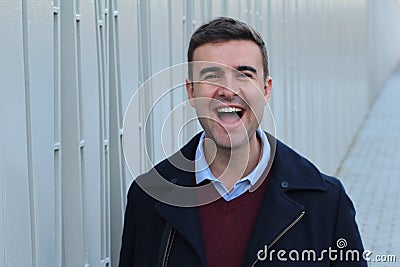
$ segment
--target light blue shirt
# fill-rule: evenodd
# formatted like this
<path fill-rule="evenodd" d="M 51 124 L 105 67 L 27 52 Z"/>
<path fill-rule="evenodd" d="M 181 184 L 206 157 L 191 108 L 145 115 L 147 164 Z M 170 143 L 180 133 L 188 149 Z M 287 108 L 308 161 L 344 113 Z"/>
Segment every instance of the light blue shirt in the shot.
<path fill-rule="evenodd" d="M 222 182 L 217 179 L 212 173 L 207 163 L 204 155 L 203 146 L 203 142 L 205 139 L 205 134 L 204 131 L 200 138 L 199 144 L 196 150 L 195 172 L 196 182 L 198 185 L 205 180 L 210 180 L 213 184 L 215 188 L 223 198 L 227 201 L 229 201 L 238 197 L 250 189 L 260 178 L 267 166 L 270 159 L 270 145 L 266 135 L 259 127 L 256 132 L 257 137 L 260 138 L 262 145 L 262 153 L 260 161 L 250 174 L 236 182 L 231 192 L 229 192 Z"/>

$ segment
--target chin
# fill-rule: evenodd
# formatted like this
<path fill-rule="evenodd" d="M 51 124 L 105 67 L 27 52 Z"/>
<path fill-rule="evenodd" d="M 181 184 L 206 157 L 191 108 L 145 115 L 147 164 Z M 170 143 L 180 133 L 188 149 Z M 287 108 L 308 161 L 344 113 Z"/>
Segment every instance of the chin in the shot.
<path fill-rule="evenodd" d="M 213 139 L 216 144 L 216 146 L 221 148 L 228 149 L 235 149 L 243 147 L 249 144 L 249 140 L 246 135 L 242 135 L 236 136 L 232 134 L 233 135 L 218 136 L 220 137 L 213 138 Z"/>

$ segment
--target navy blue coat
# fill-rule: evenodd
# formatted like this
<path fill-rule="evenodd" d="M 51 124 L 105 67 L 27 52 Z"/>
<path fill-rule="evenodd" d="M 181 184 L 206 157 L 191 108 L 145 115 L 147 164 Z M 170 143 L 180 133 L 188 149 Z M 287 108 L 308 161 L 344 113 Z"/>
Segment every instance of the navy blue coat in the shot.
<path fill-rule="evenodd" d="M 277 142 L 269 183 L 254 226 L 247 249 L 244 266 L 368 266 L 362 258 L 363 248 L 358 228 L 355 221 L 355 210 L 341 183 L 338 179 L 322 174 L 314 165 L 282 143 L 268 135 L 270 141 Z M 193 161 L 200 134 L 198 134 L 176 154 L 168 160 L 164 160 L 147 173 L 140 176 L 132 183 L 128 195 L 128 202 L 126 208 L 119 267 L 144 267 L 159 266 L 186 267 L 207 266 L 198 214 L 196 207 L 180 207 L 164 204 L 149 196 L 137 183 L 138 179 L 142 181 L 151 181 L 158 178 L 157 173 L 167 180 L 182 186 L 194 186 L 193 173 L 176 167 L 171 162 L 184 162 L 182 156 Z"/>

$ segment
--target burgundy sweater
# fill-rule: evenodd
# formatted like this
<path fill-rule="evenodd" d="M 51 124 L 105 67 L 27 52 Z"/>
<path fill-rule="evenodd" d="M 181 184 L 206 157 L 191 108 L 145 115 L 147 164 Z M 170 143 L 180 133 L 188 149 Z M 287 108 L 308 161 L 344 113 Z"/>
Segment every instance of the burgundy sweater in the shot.
<path fill-rule="evenodd" d="M 257 215 L 268 184 L 268 179 L 267 177 L 257 190 L 251 193 L 248 191 L 240 196 L 228 202 L 223 197 L 209 204 L 199 207 L 199 214 L 205 250 L 206 262 L 206 267 L 221 267 L 219 266 L 230 267 L 243 266 L 245 256 L 248 244 Z"/>

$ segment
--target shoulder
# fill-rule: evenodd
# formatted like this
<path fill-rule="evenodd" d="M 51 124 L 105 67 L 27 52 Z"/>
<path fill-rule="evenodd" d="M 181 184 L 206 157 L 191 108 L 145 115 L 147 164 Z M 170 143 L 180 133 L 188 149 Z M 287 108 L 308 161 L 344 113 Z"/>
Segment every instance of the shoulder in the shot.
<path fill-rule="evenodd" d="M 338 192 L 343 191 L 345 191 L 343 184 L 339 178 L 322 173 L 321 174 L 322 177 L 329 187 L 335 188 Z"/>
<path fill-rule="evenodd" d="M 194 167 L 195 152 L 198 145 L 201 133 L 198 133 L 178 151 L 169 157 L 163 160 L 154 166 L 148 171 L 136 177 L 129 188 L 128 195 L 128 199 L 132 199 L 138 197 L 146 197 L 146 189 L 158 187 L 162 186 L 166 182 L 172 183 L 185 186 L 189 186 L 188 176 L 193 173 Z"/>
<path fill-rule="evenodd" d="M 326 174 L 320 171 L 318 167 L 310 161 L 280 141 L 276 139 L 276 148 L 274 160 L 272 167 L 278 179 L 281 177 L 288 183 L 288 187 L 286 191 L 301 191 L 300 194 L 311 194 L 316 196 L 330 199 L 330 204 L 338 204 L 339 199 L 346 194 L 344 187 L 340 179 Z"/>

